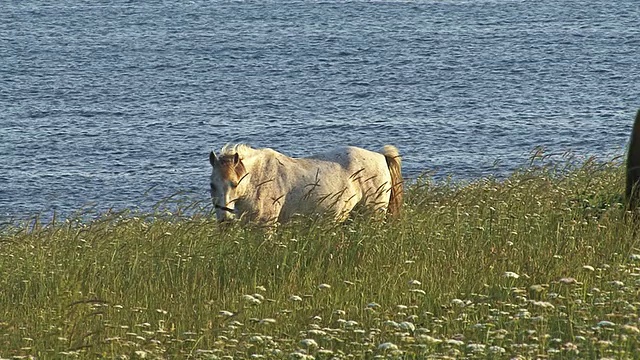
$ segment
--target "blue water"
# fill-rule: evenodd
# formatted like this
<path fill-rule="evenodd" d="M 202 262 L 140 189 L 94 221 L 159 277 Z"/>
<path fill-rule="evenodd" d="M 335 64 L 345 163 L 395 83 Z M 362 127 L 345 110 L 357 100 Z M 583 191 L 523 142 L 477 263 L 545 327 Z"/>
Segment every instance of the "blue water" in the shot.
<path fill-rule="evenodd" d="M 46 1 L 35 0 L 4 3 L 0 23 L 0 218 L 19 218 L 36 213 L 69 212 L 91 205 L 98 209 L 148 208 L 171 193 L 197 200 L 208 198 L 208 152 L 228 142 L 245 142 L 257 147 L 271 147 L 299 157 L 339 144 L 350 144 L 378 150 L 385 143 L 395 144 L 404 156 L 404 175 L 413 178 L 424 171 L 468 180 L 487 175 L 503 176 L 526 163 L 530 151 L 541 144 L 553 155 L 570 150 L 581 156 L 594 155 L 604 159 L 623 153 L 635 111 L 640 107 L 640 2 L 636 0 L 603 1 L 541 0 L 470 0 L 369 2 L 359 1 L 143 1 L 111 1 L 105 6 L 83 1 Z"/>

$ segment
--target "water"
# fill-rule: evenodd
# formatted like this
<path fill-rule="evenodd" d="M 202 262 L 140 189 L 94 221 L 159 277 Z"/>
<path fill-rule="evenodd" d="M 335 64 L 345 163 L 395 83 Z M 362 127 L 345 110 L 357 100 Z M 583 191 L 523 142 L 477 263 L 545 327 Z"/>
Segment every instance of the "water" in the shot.
<path fill-rule="evenodd" d="M 539 144 L 555 155 L 570 150 L 581 156 L 594 155 L 606 159 L 623 152 L 640 95 L 640 29 L 637 25 L 640 3 L 636 0 L 607 1 L 537 0 L 465 0 L 393 2 L 336 1 L 160 2 L 111 1 L 109 5 L 63 0 L 54 3 L 37 0 L 4 4 L 0 29 L 0 218 L 19 218 L 36 213 L 71 212 L 83 207 L 148 209 L 160 199 L 177 192 L 193 200 L 208 198 L 208 152 L 228 142 L 245 142 L 257 147 L 271 147 L 296 157 L 313 153 L 340 143 L 378 149 L 385 143 L 397 144 L 404 156 L 404 175 L 412 178 L 425 171 L 467 179 L 488 175 L 503 176 L 526 163 L 530 151 Z"/>

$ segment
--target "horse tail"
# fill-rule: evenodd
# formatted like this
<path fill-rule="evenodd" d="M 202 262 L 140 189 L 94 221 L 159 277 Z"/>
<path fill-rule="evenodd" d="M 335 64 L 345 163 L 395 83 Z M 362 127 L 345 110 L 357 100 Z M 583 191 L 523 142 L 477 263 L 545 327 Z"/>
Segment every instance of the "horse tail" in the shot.
<path fill-rule="evenodd" d="M 395 216 L 399 216 L 403 200 L 403 180 L 401 170 L 401 157 L 397 148 L 391 145 L 385 145 L 382 152 L 385 157 L 386 161 L 391 177 L 391 184 L 389 204 L 387 210 L 390 215 Z"/>
<path fill-rule="evenodd" d="M 638 109 L 629 142 L 626 164 L 626 201 L 630 210 L 635 210 L 640 204 L 640 125 L 640 111 Z"/>

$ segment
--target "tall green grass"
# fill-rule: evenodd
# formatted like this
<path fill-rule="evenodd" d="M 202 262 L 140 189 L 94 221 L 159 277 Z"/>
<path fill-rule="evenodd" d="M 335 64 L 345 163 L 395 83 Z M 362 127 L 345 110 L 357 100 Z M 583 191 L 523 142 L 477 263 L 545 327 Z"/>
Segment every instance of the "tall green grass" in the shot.
<path fill-rule="evenodd" d="M 638 317 L 640 286 L 640 252 L 634 223 L 621 202 L 625 175 L 618 161 L 600 163 L 590 160 L 581 164 L 533 165 L 503 180 L 483 179 L 468 183 L 447 182 L 436 184 L 422 178 L 406 189 L 406 205 L 401 219 L 388 221 L 358 213 L 344 223 L 302 218 L 271 230 L 237 224 L 218 224 L 206 213 L 183 217 L 170 215 L 106 214 L 95 220 L 63 220 L 44 225 L 36 222 L 4 230 L 0 236 L 0 357 L 7 358 L 356 358 L 393 357 L 538 358 L 640 358 L 640 328 Z"/>

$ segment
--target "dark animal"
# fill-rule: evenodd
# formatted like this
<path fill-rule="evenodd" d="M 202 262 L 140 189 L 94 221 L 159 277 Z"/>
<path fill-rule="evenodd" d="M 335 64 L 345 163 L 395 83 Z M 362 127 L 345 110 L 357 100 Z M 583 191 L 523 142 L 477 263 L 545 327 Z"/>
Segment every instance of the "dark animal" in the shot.
<path fill-rule="evenodd" d="M 637 209 L 640 204 L 640 111 L 638 109 L 629 142 L 626 164 L 626 200 L 628 205 L 628 209 L 633 211 L 633 210 Z"/>

